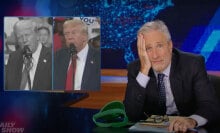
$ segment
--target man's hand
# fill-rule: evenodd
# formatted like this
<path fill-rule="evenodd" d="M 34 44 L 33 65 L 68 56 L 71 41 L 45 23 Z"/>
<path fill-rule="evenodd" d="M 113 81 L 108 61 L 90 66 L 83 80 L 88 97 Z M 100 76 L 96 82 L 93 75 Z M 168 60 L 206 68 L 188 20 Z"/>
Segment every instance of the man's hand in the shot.
<path fill-rule="evenodd" d="M 148 75 L 149 69 L 151 68 L 151 64 L 147 54 L 145 45 L 145 41 L 142 34 L 139 34 L 138 37 L 137 48 L 138 46 L 138 53 L 141 64 L 141 66 L 140 70 L 143 74 Z"/>
<path fill-rule="evenodd" d="M 175 118 L 173 119 L 175 120 L 172 120 L 168 128 L 169 132 L 173 131 L 178 132 L 186 132 L 188 128 L 195 128 L 195 127 L 197 123 L 194 119 L 186 117 L 177 117 Z"/>

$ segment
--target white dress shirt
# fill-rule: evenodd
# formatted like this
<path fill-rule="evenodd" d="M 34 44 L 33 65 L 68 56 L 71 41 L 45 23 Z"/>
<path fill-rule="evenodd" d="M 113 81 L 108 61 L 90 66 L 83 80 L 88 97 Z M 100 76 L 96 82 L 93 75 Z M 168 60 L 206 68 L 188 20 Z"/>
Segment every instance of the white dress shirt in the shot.
<path fill-rule="evenodd" d="M 88 43 L 81 51 L 77 53 L 77 58 L 76 67 L 75 76 L 74 81 L 75 79 L 74 84 L 74 90 L 81 90 L 81 86 L 83 74 L 86 62 L 88 52 L 89 48 Z M 69 65 L 69 67 L 71 63 L 71 59 Z"/>
<path fill-rule="evenodd" d="M 39 43 L 37 49 L 36 50 L 32 55 L 32 61 L 33 65 L 29 73 L 31 82 L 31 89 L 33 86 L 34 78 L 37 66 L 40 54 L 42 48 L 42 44 Z M 25 90 L 29 90 L 28 84 L 27 82 L 25 89 Z M 23 70 L 25 66 L 23 63 Z"/>
<path fill-rule="evenodd" d="M 166 105 L 167 109 L 166 114 L 178 114 L 178 110 L 175 103 L 173 94 L 171 89 L 169 77 L 170 73 L 171 64 L 167 65 L 169 66 L 161 73 L 165 74 L 164 80 L 166 96 Z M 146 88 L 147 85 L 150 79 L 151 78 L 147 75 L 142 74 L 144 73 L 139 72 L 139 73 L 136 78 L 136 79 L 140 86 L 143 86 L 141 87 Z M 197 126 L 202 126 L 206 124 L 207 123 L 207 119 L 204 118 L 198 115 L 194 114 L 190 116 L 189 117 L 197 121 Z M 155 76 L 157 77 L 158 73 L 154 71 Z"/>

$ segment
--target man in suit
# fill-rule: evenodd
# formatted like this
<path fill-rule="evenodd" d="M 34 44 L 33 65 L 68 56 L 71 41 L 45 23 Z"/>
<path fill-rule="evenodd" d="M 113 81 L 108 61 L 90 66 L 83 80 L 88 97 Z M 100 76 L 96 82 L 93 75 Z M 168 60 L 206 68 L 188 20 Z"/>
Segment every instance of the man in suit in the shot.
<path fill-rule="evenodd" d="M 63 27 L 63 32 L 65 39 L 66 43 L 66 47 L 63 48 L 59 50 L 55 53 L 54 60 L 54 89 L 63 89 L 67 91 L 76 90 L 99 90 L 100 88 L 100 50 L 98 49 L 93 48 L 92 46 L 88 44 L 88 30 L 87 25 L 82 22 L 81 20 L 74 19 L 72 20 L 68 20 L 64 22 Z M 75 56 L 75 63 L 74 68 L 72 68 L 73 56 Z M 71 73 L 71 68 L 74 69 L 74 73 Z M 70 78 L 69 76 L 71 76 L 71 80 Z"/>
<path fill-rule="evenodd" d="M 197 126 L 202 126 L 208 123 L 211 123 L 219 118 L 219 107 L 213 89 L 207 76 L 203 57 L 198 55 L 183 52 L 174 48 L 172 42 L 170 34 L 166 25 L 162 21 L 158 20 L 156 21 L 148 22 L 141 27 L 138 32 L 138 39 L 137 43 L 139 59 L 133 62 L 128 65 L 128 80 L 124 102 L 127 115 L 131 121 L 137 121 L 141 119 L 146 119 L 150 115 L 154 114 L 163 115 L 180 115 L 169 124 L 169 131 L 179 131 L 186 132 L 188 128 L 193 128 Z M 159 79 L 159 75 L 163 75 L 163 79 Z"/>
<path fill-rule="evenodd" d="M 8 90 L 48 90 L 52 88 L 52 76 L 51 69 L 52 71 L 51 60 L 52 58 L 51 49 L 47 48 L 38 42 L 38 29 L 37 23 L 31 20 L 21 20 L 14 24 L 14 31 L 16 38 L 17 43 L 19 47 L 18 50 L 15 51 L 10 54 L 7 66 L 6 67 L 5 78 L 6 76 L 5 83 L 5 89 Z M 29 61 L 29 65 L 27 65 L 28 63 Z"/>
<path fill-rule="evenodd" d="M 50 36 L 50 31 L 48 27 L 46 26 L 42 26 L 38 28 L 39 39 L 40 43 L 46 47 L 47 47 L 51 48 L 52 47 L 52 43 L 49 41 L 51 41 Z"/>

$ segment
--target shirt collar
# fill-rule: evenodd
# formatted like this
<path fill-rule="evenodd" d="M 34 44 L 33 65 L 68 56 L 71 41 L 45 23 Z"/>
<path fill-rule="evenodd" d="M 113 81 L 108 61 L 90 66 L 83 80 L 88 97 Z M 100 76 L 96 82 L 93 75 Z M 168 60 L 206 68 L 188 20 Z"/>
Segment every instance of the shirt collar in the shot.
<path fill-rule="evenodd" d="M 170 74 L 171 62 L 166 69 L 162 72 L 161 73 L 165 75 L 167 77 L 169 77 Z M 157 76 L 159 73 L 153 70 L 156 77 L 157 77 Z"/>
<path fill-rule="evenodd" d="M 87 43 L 86 45 L 81 51 L 77 53 L 77 59 L 80 60 L 85 61 L 87 56 L 89 47 Z"/>

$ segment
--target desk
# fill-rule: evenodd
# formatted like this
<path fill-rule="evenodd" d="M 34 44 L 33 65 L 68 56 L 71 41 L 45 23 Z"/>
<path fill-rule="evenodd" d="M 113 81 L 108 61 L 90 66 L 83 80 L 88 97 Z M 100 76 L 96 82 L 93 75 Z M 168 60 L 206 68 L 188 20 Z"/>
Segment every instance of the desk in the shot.
<path fill-rule="evenodd" d="M 115 128 L 104 128 L 98 127 L 93 123 L 92 118 L 93 115 L 99 111 L 94 109 L 73 108 L 66 107 L 62 107 L 60 108 L 55 108 L 52 110 L 48 111 L 48 115 L 47 116 L 35 117 L 28 125 L 28 126 L 23 127 L 24 129 L 24 133 L 92 133 L 90 132 L 99 133 L 127 133 L 129 127 Z M 209 133 L 219 133 L 220 129 L 220 124 L 217 128 L 213 127 L 208 129 Z M 23 128 L 18 125 L 15 127 L 19 128 Z"/>
<path fill-rule="evenodd" d="M 66 133 L 92 133 L 90 132 L 99 133 L 126 133 L 130 132 L 128 130 L 129 126 L 120 128 L 105 128 L 97 127 L 92 120 L 92 116 L 100 110 L 93 109 L 75 108 L 65 107 L 58 110 L 56 110 L 52 111 L 48 121 L 44 122 L 44 123 L 49 126 L 44 126 L 44 128 L 39 128 L 39 124 L 37 127 L 39 132 L 46 132 L 44 131 L 50 132 L 57 133 L 55 132 Z M 215 125 L 211 127 L 206 127 L 201 130 L 200 128 L 200 131 L 204 130 L 204 129 L 208 131 L 208 133 L 219 133 L 220 129 L 220 123 L 217 125 Z M 54 116 L 55 114 L 56 118 Z"/>
<path fill-rule="evenodd" d="M 72 100 L 76 100 L 83 97 L 88 94 L 64 93 L 59 93 L 61 94 L 56 93 L 28 92 L 0 92 L 0 132 L 12 130 L 10 131 L 19 131 L 25 133 L 89 133 L 93 132 L 98 133 L 124 133 L 128 132 L 128 127 L 118 128 L 101 128 L 96 126 L 92 120 L 92 116 L 100 111 L 96 109 L 77 108 L 71 107 L 65 104 Z M 205 127 L 211 133 L 219 133 L 220 129 L 220 123 L 211 127 Z"/>
<path fill-rule="evenodd" d="M 126 133 L 130 132 L 128 130 L 129 126 L 120 128 L 105 128 L 97 127 L 92 120 L 92 116 L 100 110 L 92 109 L 74 108 L 63 108 L 63 110 L 60 114 L 59 121 L 59 123 L 57 123 L 57 129 L 55 130 L 50 130 L 54 132 L 58 131 L 68 133 L 92 133 L 90 132 L 99 133 Z M 209 127 L 204 127 L 199 129 L 199 131 L 205 130 L 209 133 L 219 133 L 220 129 L 220 123 L 217 124 Z M 203 131 L 202 133 L 204 133 Z"/>

